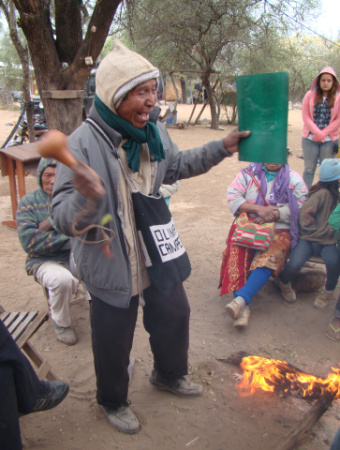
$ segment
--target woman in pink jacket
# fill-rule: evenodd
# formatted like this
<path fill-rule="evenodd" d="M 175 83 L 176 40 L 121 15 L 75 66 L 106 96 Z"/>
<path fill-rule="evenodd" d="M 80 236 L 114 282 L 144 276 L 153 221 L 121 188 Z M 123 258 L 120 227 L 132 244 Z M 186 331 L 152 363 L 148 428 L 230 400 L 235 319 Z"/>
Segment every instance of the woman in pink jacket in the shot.
<path fill-rule="evenodd" d="M 305 96 L 302 104 L 303 132 L 302 145 L 304 160 L 304 169 L 303 178 L 309 189 L 312 185 L 318 159 L 320 163 L 326 158 L 330 158 L 334 157 L 335 141 L 339 140 L 340 114 L 340 84 L 332 67 L 325 67 L 314 80 L 310 89 Z"/>

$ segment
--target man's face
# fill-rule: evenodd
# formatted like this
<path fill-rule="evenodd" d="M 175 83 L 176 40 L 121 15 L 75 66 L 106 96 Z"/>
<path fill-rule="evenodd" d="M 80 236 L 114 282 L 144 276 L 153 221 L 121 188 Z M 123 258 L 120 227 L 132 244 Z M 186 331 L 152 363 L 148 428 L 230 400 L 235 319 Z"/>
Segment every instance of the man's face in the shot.
<path fill-rule="evenodd" d="M 43 191 L 49 196 L 53 195 L 52 194 L 54 182 L 55 181 L 56 167 L 48 166 L 43 172 L 41 176 L 41 182 Z"/>
<path fill-rule="evenodd" d="M 143 128 L 149 119 L 149 115 L 156 103 L 157 97 L 157 83 L 155 79 L 150 80 L 140 84 L 130 91 L 128 93 L 125 99 L 121 103 L 117 110 L 119 115 L 137 128 Z"/>

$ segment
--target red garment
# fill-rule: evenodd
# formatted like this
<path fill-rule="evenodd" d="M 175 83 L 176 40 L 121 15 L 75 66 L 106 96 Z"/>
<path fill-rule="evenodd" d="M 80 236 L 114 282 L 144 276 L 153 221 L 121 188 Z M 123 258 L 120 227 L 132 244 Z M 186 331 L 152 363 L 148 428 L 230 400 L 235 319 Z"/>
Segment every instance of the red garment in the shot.
<path fill-rule="evenodd" d="M 219 289 L 221 287 L 220 296 L 233 292 L 242 288 L 245 284 L 249 276 L 249 272 L 259 267 L 267 267 L 273 269 L 272 276 L 277 277 L 284 265 L 289 255 L 291 243 L 291 239 L 289 230 L 275 230 L 274 238 L 272 243 L 268 250 L 261 252 L 231 244 L 231 238 L 237 224 L 233 224 L 229 232 L 227 240 L 227 247 L 222 256 L 222 263 L 221 267 Z"/>
<path fill-rule="evenodd" d="M 233 245 L 231 245 L 231 238 L 236 226 L 234 222 L 230 228 L 226 243 L 227 246 L 222 255 L 222 261 L 220 273 L 220 279 L 218 288 L 221 288 L 220 294 L 221 296 L 242 288 L 248 279 L 249 273 L 249 269 L 255 253 L 255 251 L 247 248 Z"/>

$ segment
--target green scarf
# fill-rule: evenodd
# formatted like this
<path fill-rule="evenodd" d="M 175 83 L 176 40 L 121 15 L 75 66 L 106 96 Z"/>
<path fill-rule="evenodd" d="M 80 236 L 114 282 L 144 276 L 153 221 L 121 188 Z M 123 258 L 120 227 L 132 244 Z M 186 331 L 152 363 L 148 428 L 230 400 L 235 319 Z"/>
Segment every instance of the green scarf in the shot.
<path fill-rule="evenodd" d="M 95 105 L 98 112 L 102 119 L 111 127 L 121 134 L 123 138 L 129 140 L 121 147 L 126 151 L 128 166 L 134 173 L 139 171 L 140 161 L 140 152 L 142 143 L 147 143 L 149 148 L 150 153 L 155 159 L 158 162 L 165 158 L 165 151 L 156 125 L 149 121 L 144 128 L 137 128 L 124 119 L 113 113 L 95 94 Z"/>

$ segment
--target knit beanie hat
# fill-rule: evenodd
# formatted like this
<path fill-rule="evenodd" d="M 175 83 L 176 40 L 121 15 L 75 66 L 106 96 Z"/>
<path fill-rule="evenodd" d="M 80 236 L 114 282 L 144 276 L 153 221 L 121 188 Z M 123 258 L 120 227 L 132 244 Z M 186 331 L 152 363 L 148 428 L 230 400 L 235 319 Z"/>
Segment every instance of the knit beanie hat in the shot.
<path fill-rule="evenodd" d="M 101 101 L 111 110 L 115 113 L 125 95 L 136 86 L 146 81 L 153 79 L 157 79 L 159 75 L 159 70 L 155 67 L 146 59 L 139 54 L 128 49 L 117 38 L 114 42 L 115 48 L 104 57 L 99 66 L 96 73 L 96 94 Z"/>
<path fill-rule="evenodd" d="M 323 160 L 320 166 L 319 171 L 319 180 L 322 182 L 329 182 L 334 181 L 340 179 L 340 162 L 338 158 L 328 158 Z"/>

